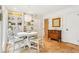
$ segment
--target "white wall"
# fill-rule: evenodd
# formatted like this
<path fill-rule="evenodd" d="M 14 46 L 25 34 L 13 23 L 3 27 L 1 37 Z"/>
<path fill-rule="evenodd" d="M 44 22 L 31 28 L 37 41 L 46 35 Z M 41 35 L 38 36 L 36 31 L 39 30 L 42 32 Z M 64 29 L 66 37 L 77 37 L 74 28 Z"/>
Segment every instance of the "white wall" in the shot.
<path fill-rule="evenodd" d="M 2 21 L 0 21 L 0 52 L 2 52 Z"/>
<path fill-rule="evenodd" d="M 63 37 L 63 41 L 64 41 L 72 43 L 79 45 L 79 25 L 78 27 L 79 23 L 79 15 L 76 14 L 79 12 L 71 12 L 73 13 L 68 13 L 70 14 L 65 15 L 64 19 L 66 20 L 64 22 L 65 26 L 63 28 L 63 35 L 64 33 Z M 66 31 L 66 28 L 68 28 L 68 31 Z M 66 39 L 65 40 L 65 38 L 66 38 Z"/>
<path fill-rule="evenodd" d="M 79 16 L 77 16 L 77 13 L 79 13 L 78 9 L 79 11 L 79 8 L 77 7 L 71 7 L 66 9 L 65 9 L 52 13 L 52 12 L 44 16 L 44 18 L 49 18 L 49 28 L 50 30 L 54 29 L 58 29 L 62 30 L 62 41 L 67 42 L 68 42 L 79 45 L 79 26 L 78 28 L 79 22 L 78 24 L 79 20 Z M 61 17 L 63 21 L 62 20 L 62 24 L 63 26 L 59 28 L 53 28 L 52 25 L 51 19 L 56 17 Z M 70 30 L 66 31 L 67 27 L 69 29 Z"/>
<path fill-rule="evenodd" d="M 2 11 L 3 17 L 3 21 L 2 28 L 3 26 L 2 34 L 3 32 L 2 37 L 2 47 L 3 53 L 5 51 L 6 41 L 7 43 L 7 39 L 8 35 L 7 37 L 8 30 L 7 32 L 8 28 L 8 12 L 6 7 L 4 6 L 2 6 Z"/>

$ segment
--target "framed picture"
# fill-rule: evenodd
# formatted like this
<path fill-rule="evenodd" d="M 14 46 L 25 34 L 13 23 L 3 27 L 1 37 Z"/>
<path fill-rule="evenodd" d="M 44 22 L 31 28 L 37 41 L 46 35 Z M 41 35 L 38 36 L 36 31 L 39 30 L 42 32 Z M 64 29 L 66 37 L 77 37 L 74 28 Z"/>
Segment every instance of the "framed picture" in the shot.
<path fill-rule="evenodd" d="M 55 27 L 60 27 L 61 18 L 56 18 L 52 19 L 52 26 Z"/>

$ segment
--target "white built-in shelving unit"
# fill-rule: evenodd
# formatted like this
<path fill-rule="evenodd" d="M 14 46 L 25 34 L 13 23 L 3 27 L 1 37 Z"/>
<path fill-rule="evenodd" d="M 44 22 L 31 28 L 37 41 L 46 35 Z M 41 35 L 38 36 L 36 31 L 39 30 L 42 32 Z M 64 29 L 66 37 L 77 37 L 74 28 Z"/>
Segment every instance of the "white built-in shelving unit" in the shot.
<path fill-rule="evenodd" d="M 9 47 L 6 49 L 10 51 L 10 52 L 14 52 L 18 49 L 25 47 L 27 44 L 29 48 L 29 49 L 33 48 L 37 50 L 39 53 L 39 43 L 38 34 L 29 36 L 27 34 L 27 36 L 25 36 L 19 37 L 17 34 L 17 33 L 22 32 L 27 32 L 25 33 L 29 32 L 29 33 L 33 32 L 33 27 L 34 21 L 32 20 L 29 22 L 25 22 L 24 19 L 25 21 L 24 16 L 24 14 L 20 12 L 15 12 L 9 11 L 8 16 L 8 41 L 9 45 L 8 43 Z M 28 36 L 28 39 L 30 41 L 27 41 L 27 37 Z M 29 19 L 28 18 L 28 20 L 29 20 Z"/>
<path fill-rule="evenodd" d="M 18 49 L 22 47 L 26 45 L 25 44 L 23 44 L 27 42 L 22 38 L 17 37 L 17 33 L 20 32 L 24 31 L 23 30 L 22 27 L 23 29 L 23 13 L 22 12 L 14 11 L 9 11 L 8 16 L 8 42 L 10 45 L 11 46 L 7 49 L 9 50 L 9 48 L 12 49 L 10 52 L 14 52 L 17 48 Z"/>

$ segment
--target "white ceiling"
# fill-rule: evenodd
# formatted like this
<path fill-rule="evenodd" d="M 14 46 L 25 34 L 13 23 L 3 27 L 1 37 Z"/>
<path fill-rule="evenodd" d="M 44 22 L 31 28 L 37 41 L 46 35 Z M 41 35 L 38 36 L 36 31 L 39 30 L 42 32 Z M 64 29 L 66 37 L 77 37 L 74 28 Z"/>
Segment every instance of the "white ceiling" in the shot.
<path fill-rule="evenodd" d="M 49 13 L 58 11 L 63 9 L 70 8 L 72 6 L 64 5 L 7 5 L 6 7 L 10 10 L 17 10 L 22 11 L 28 13 L 41 15 L 44 15 Z"/>

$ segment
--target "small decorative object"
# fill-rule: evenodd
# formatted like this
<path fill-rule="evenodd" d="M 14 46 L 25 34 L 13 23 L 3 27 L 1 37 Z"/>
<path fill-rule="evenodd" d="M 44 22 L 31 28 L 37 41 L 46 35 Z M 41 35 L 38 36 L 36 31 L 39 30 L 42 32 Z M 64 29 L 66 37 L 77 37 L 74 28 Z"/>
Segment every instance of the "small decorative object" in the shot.
<path fill-rule="evenodd" d="M 13 27 L 11 26 L 9 26 L 9 29 L 13 30 Z"/>
<path fill-rule="evenodd" d="M 10 20 L 10 17 L 8 17 L 8 20 Z"/>
<path fill-rule="evenodd" d="M 60 22 L 61 18 L 55 18 L 53 19 L 52 20 L 52 26 L 55 27 L 60 27 L 60 24 L 61 20 Z"/>
<path fill-rule="evenodd" d="M 33 30 L 33 27 L 31 27 L 31 30 Z"/>
<path fill-rule="evenodd" d="M 15 23 L 11 23 L 11 25 L 15 25 Z"/>
<path fill-rule="evenodd" d="M 18 17 L 17 20 L 21 20 L 21 17 Z"/>
<path fill-rule="evenodd" d="M 14 17 L 11 19 L 14 20 Z"/>
<path fill-rule="evenodd" d="M 34 20 L 31 20 L 31 22 L 34 22 Z"/>
<path fill-rule="evenodd" d="M 28 26 L 31 26 L 31 22 L 27 22 Z"/>
<path fill-rule="evenodd" d="M 18 25 L 22 25 L 22 23 L 18 23 Z"/>

